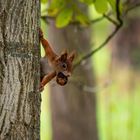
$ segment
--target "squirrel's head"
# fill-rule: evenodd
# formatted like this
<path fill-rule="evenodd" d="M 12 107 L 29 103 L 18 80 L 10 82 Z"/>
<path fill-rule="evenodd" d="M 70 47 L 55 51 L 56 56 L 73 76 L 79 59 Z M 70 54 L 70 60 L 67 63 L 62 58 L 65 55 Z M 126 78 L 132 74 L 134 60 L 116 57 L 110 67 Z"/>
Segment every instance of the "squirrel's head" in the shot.
<path fill-rule="evenodd" d="M 69 76 L 70 78 L 72 71 L 72 66 L 75 55 L 75 52 L 73 52 L 69 54 L 68 54 L 66 50 L 65 52 L 63 52 L 60 56 L 56 58 L 55 63 L 56 79 L 57 83 L 60 85 L 65 85 L 67 83 L 68 79 Z"/>

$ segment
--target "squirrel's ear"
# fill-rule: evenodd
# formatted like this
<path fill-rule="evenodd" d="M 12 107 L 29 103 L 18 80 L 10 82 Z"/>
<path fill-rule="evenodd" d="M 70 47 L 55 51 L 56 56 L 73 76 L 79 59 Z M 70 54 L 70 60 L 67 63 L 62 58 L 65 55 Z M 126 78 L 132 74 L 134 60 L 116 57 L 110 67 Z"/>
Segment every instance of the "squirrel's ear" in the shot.
<path fill-rule="evenodd" d="M 72 62 L 74 60 L 76 53 L 74 50 L 68 57 L 68 61 L 69 60 Z"/>
<path fill-rule="evenodd" d="M 64 50 L 66 51 L 62 51 L 64 52 L 62 53 L 60 58 L 62 62 L 63 61 L 66 61 L 67 60 L 67 56 L 68 56 L 67 50 Z"/>

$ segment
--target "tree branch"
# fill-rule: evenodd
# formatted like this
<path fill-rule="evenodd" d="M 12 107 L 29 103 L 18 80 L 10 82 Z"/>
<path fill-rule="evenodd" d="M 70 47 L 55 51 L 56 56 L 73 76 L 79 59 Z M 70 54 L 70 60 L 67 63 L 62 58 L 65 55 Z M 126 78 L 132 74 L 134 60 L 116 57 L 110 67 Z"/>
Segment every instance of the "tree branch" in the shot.
<path fill-rule="evenodd" d="M 127 13 L 135 9 L 136 8 L 140 7 L 140 3 L 134 3 L 136 4 L 132 5 L 126 9 L 124 15 L 125 15 L 129 14 Z"/>
<path fill-rule="evenodd" d="M 49 24 L 49 20 L 54 20 L 55 18 L 56 17 L 46 16 L 41 16 L 41 20 L 42 19 L 48 24 Z M 90 21 L 90 24 L 93 24 L 101 21 L 106 17 L 102 16 L 101 17 L 94 19 Z M 74 21 L 76 22 L 72 22 L 69 24 L 76 24 L 80 25 L 80 22 Z"/>
<path fill-rule="evenodd" d="M 121 26 L 116 26 L 115 30 L 108 36 L 104 42 L 95 49 L 81 58 L 74 66 L 74 69 L 79 65 L 83 62 L 82 61 L 86 60 L 87 59 L 97 52 L 105 46 L 115 35 L 119 30 Z"/>
<path fill-rule="evenodd" d="M 103 17 L 105 17 L 108 21 L 112 23 L 116 26 L 119 24 L 115 21 L 115 20 L 108 16 L 109 15 L 104 14 Z"/>

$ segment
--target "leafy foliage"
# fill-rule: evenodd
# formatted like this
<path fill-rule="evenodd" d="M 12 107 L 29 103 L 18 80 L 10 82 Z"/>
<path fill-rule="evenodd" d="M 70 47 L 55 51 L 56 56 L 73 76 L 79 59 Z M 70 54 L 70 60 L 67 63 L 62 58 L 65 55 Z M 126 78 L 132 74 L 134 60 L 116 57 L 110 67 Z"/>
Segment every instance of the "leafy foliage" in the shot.
<path fill-rule="evenodd" d="M 108 8 L 108 1 L 106 0 L 96 0 L 94 4 L 95 6 L 96 11 L 102 14 L 106 12 L 107 12 Z"/>
<path fill-rule="evenodd" d="M 92 4 L 93 2 L 93 0 L 78 0 L 81 2 L 87 4 Z"/>
<path fill-rule="evenodd" d="M 47 3 L 49 1 L 47 0 L 41 0 L 42 3 Z"/>
<path fill-rule="evenodd" d="M 59 27 L 63 27 L 67 25 L 68 25 L 68 24 L 70 21 L 72 17 L 73 13 L 73 9 L 71 8 L 65 8 L 61 10 L 56 18 L 56 26 Z"/>
<path fill-rule="evenodd" d="M 108 0 L 109 3 L 114 11 L 115 11 L 116 7 L 115 9 L 116 5 L 115 7 L 116 3 L 115 0 Z"/>
<path fill-rule="evenodd" d="M 116 6 L 115 8 L 116 2 L 116 0 L 66 0 L 53 0 L 48 4 L 48 8 L 46 10 L 47 12 L 46 16 L 52 17 L 56 19 L 56 26 L 60 28 L 60 27 L 64 27 L 68 25 L 69 23 L 73 22 L 77 22 L 81 24 L 82 25 L 88 25 L 90 21 L 88 16 L 84 14 L 84 12 L 81 7 L 85 7 L 92 5 L 94 5 L 96 11 L 101 14 L 104 14 L 110 11 L 110 10 L 115 11 L 116 11 Z M 48 3 L 48 0 L 42 0 L 43 3 Z M 44 17 L 44 14 L 43 15 Z"/>

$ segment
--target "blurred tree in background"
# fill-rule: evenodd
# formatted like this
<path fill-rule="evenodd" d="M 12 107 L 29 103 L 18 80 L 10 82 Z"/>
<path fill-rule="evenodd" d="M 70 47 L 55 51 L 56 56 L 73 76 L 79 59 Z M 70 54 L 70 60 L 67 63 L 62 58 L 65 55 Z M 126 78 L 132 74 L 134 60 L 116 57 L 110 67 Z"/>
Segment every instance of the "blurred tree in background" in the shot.
<path fill-rule="evenodd" d="M 140 117 L 140 110 L 139 108 L 140 104 L 139 102 L 140 98 L 139 94 L 140 90 L 139 85 L 139 60 L 140 38 L 139 40 L 140 35 L 139 24 L 140 20 L 139 19 L 140 17 L 139 12 L 140 8 L 138 6 L 138 1 L 130 1 L 126 3 L 132 7 L 137 8 L 129 13 L 129 12 L 124 16 L 123 20 L 124 24 L 123 27 L 117 35 L 112 41 L 107 48 L 98 52 L 97 57 L 98 57 L 96 61 L 104 61 L 99 65 L 103 64 L 107 68 L 105 69 L 101 65 L 98 69 L 98 76 L 97 74 L 98 80 L 98 84 L 103 83 L 103 81 L 107 81 L 105 86 L 106 88 L 98 91 L 98 113 L 99 111 L 98 117 L 100 138 L 103 140 L 139 140 L 140 138 L 139 132 L 140 126 L 140 122 L 138 118 Z M 112 29 L 109 25 L 108 29 Z M 99 64 L 94 67 L 98 67 Z M 104 69 L 104 71 L 102 70 L 100 69 Z"/>
<path fill-rule="evenodd" d="M 51 98 L 51 105 L 52 119 L 53 139 L 55 140 L 83 140 L 87 139 L 89 140 L 98 139 L 97 135 L 96 110 L 96 106 L 95 93 L 93 90 L 92 94 L 89 90 L 88 92 L 88 87 L 95 86 L 91 61 L 89 60 L 82 65 L 79 65 L 74 71 L 72 77 L 66 86 L 62 87 L 55 85 L 56 86 L 51 86 L 51 90 L 50 94 Z M 62 29 L 57 29 L 54 24 L 54 22 L 50 22 L 48 31 L 49 39 L 51 43 L 59 53 L 65 48 L 69 50 L 76 50 L 77 54 L 77 55 L 81 55 L 86 52 L 90 51 L 90 29 L 87 27 L 80 27 L 77 25 L 70 25 Z M 85 7 L 82 11 L 86 11 Z"/>
<path fill-rule="evenodd" d="M 120 107 L 122 106 L 122 110 L 118 118 L 123 125 L 118 132 L 114 132 L 115 137 L 114 138 L 112 134 L 112 136 L 111 140 L 114 140 L 116 136 L 117 139 L 123 138 L 121 139 L 125 140 L 129 140 L 127 139 L 134 140 L 138 140 L 140 139 L 139 132 L 138 132 L 140 128 L 140 121 L 136 118 L 140 118 L 140 109 L 136 106 L 140 106 L 139 101 L 138 101 L 140 98 L 139 94 L 140 90 L 139 91 L 140 71 L 140 27 L 139 29 L 140 21 L 140 17 L 139 12 L 140 14 L 140 9 L 137 9 L 127 16 L 127 18 L 124 27 L 117 35 L 117 36 L 112 43 L 112 56 L 111 69 L 111 73 L 112 81 L 115 89 L 116 90 L 112 89 L 111 93 L 116 93 L 115 97 L 118 102 L 123 103 L 122 105 L 120 103 Z M 112 124 L 113 122 L 112 127 L 116 126 L 114 124 L 114 118 L 111 120 Z"/>

